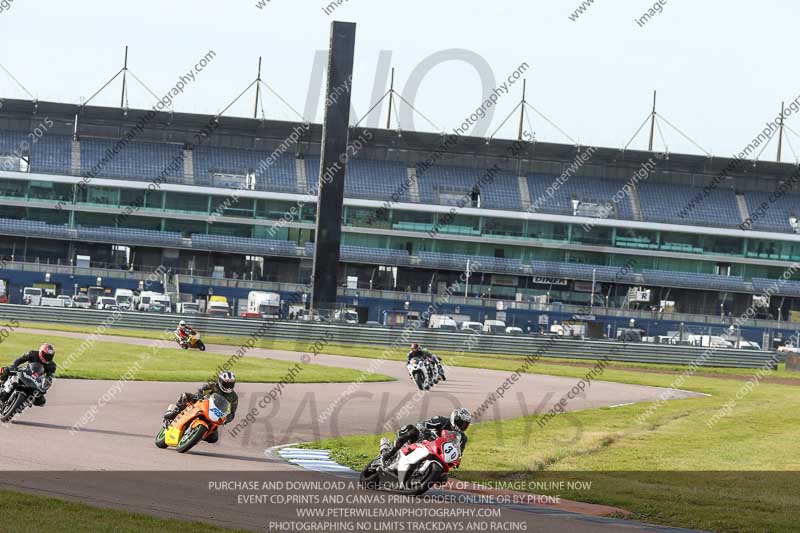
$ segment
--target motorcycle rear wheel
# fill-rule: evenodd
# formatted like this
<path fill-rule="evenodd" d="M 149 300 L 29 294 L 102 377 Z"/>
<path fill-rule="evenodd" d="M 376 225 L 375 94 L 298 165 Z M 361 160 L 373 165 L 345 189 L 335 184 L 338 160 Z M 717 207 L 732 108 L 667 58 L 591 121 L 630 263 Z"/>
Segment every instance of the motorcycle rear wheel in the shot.
<path fill-rule="evenodd" d="M 7 401 L 2 405 L 2 412 L 0 412 L 0 422 L 6 423 L 11 421 L 15 415 L 21 412 L 21 408 L 27 399 L 27 395 L 24 393 L 17 390 L 13 392 Z"/>
<path fill-rule="evenodd" d="M 204 425 L 199 425 L 190 429 L 182 436 L 176 449 L 180 453 L 185 453 L 192 449 L 195 445 L 201 441 L 207 429 Z"/>

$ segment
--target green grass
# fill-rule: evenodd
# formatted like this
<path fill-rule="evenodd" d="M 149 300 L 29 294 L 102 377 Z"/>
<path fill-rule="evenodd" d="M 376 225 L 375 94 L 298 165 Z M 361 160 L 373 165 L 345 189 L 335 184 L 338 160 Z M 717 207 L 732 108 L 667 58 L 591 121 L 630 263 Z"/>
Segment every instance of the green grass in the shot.
<path fill-rule="evenodd" d="M 56 363 L 61 362 L 56 376 L 63 378 L 116 380 L 131 376 L 135 381 L 178 381 L 201 382 L 209 380 L 218 373 L 217 368 L 229 361 L 231 356 L 193 350 L 187 351 L 176 347 L 160 348 L 155 345 L 140 346 L 110 342 L 98 342 L 81 353 L 79 348 L 84 341 L 78 338 L 61 337 L 55 334 L 47 336 L 47 341 L 53 344 L 57 349 Z M 231 368 L 240 382 L 272 383 L 285 379 L 296 362 L 250 357 L 246 355 L 234 362 Z M 296 383 L 334 383 L 351 382 L 362 376 L 362 371 L 314 364 L 301 364 L 301 370 L 293 372 Z M 0 366 L 10 362 L 21 354 L 37 346 L 44 339 L 18 333 L 6 338 L 0 345 Z M 391 377 L 379 374 L 366 375 L 366 381 L 392 381 Z M 71 359 L 71 363 L 66 367 L 64 362 Z M 72 359 L 72 353 L 80 354 Z"/>
<path fill-rule="evenodd" d="M 92 507 L 88 505 L 65 501 L 60 499 L 0 490 L 0 507 L 2 514 L 0 521 L 0 531 L 12 533 L 50 533 L 55 530 L 82 533 L 139 533 L 145 531 L 168 531 L 172 533 L 196 533 L 200 531 L 211 533 L 230 533 L 235 530 L 219 528 L 209 524 L 157 518 L 142 514 Z"/>
<path fill-rule="evenodd" d="M 503 370 L 514 370 L 518 365 L 513 362 L 522 360 L 519 355 L 493 354 L 486 356 L 465 355 L 459 351 L 442 351 L 437 350 L 436 354 L 445 359 L 448 365 Z M 367 358 L 375 358 L 382 357 L 385 350 L 390 347 L 352 344 L 339 344 L 327 343 L 322 351 L 327 354 Z M 575 372 L 564 368 L 566 363 L 572 364 L 577 363 L 592 366 L 595 361 L 544 357 L 537 365 L 537 372 L 558 376 L 575 376 Z M 254 346 L 259 348 L 311 353 L 311 347 L 307 341 L 262 338 L 257 340 Z M 677 372 L 683 371 L 686 367 L 681 365 L 670 365 L 646 363 L 607 362 L 606 369 L 638 369 Z M 81 326 L 65 324 L 51 324 L 23 322 L 20 327 L 84 333 L 92 333 L 97 329 L 93 326 Z M 109 328 L 104 331 L 104 335 L 154 339 L 160 335 L 158 331 L 117 328 Z M 203 335 L 203 340 L 208 344 L 240 346 L 246 338 L 239 336 Z M 704 367 L 699 372 L 714 374 L 748 376 L 752 374 L 752 370 L 735 368 Z M 404 344 L 392 349 L 387 360 L 405 361 L 408 347 Z M 800 373 L 785 370 L 785 365 L 781 363 L 777 371 L 769 374 L 773 377 L 796 378 L 800 383 Z"/>
<path fill-rule="evenodd" d="M 705 423 L 729 400 L 734 398 L 745 381 L 694 376 L 687 379 L 682 388 L 706 393 L 712 396 L 665 402 L 642 424 L 636 419 L 654 404 L 586 410 L 558 416 L 541 429 L 536 423 L 538 415 L 511 420 L 474 424 L 470 431 L 470 443 L 457 478 L 477 481 L 498 480 L 592 480 L 591 490 L 558 492 L 563 498 L 622 507 L 633 512 L 633 518 L 657 523 L 715 531 L 799 531 L 795 511 L 800 508 L 800 496 L 797 490 L 800 466 L 797 444 L 800 440 L 800 392 L 795 386 L 760 384 L 736 404 L 731 413 L 710 429 Z M 379 436 L 353 436 L 311 443 L 309 447 L 331 449 L 336 460 L 358 469 L 376 454 Z M 674 376 L 607 369 L 599 379 L 669 388 Z M 559 374 L 580 378 L 586 373 L 583 369 L 562 367 Z M 536 373 L 548 373 L 536 364 Z"/>

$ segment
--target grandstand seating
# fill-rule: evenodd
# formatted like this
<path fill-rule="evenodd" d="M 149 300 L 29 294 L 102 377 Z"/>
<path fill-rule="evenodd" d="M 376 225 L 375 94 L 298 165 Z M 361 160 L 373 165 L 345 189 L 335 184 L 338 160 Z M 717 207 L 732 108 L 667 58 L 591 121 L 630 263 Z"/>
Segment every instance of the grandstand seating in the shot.
<path fill-rule="evenodd" d="M 644 221 L 684 224 L 706 225 L 722 227 L 734 227 L 742 222 L 739 214 L 734 191 L 730 189 L 718 188 L 704 192 L 704 188 L 654 183 L 640 183 L 639 188 L 639 197 Z"/>
<path fill-rule="evenodd" d="M 290 154 L 281 156 L 270 165 L 263 169 L 259 170 L 266 165 L 265 161 L 271 153 L 253 150 L 227 149 L 205 146 L 199 146 L 194 149 L 193 156 L 195 183 L 205 185 L 221 185 L 212 181 L 212 175 L 216 173 L 238 175 L 244 176 L 249 173 L 255 173 L 255 190 L 283 192 L 298 192 L 296 169 L 296 159 Z"/>
<path fill-rule="evenodd" d="M 27 142 L 30 147 L 30 172 L 47 173 L 69 174 L 71 161 L 71 141 L 70 137 L 46 133 L 35 142 L 31 144 L 31 138 L 27 133 L 14 131 L 0 130 L 0 156 L 21 153 L 23 144 Z"/>
<path fill-rule="evenodd" d="M 748 229 L 754 230 L 793 233 L 794 229 L 789 225 L 789 216 L 800 217 L 800 195 L 789 194 L 776 198 L 768 193 L 749 192 L 744 195 L 750 217 L 755 217 Z"/>
<path fill-rule="evenodd" d="M 533 274 L 538 276 L 553 277 L 569 279 L 578 279 L 589 280 L 594 279 L 601 282 L 630 282 L 634 281 L 636 274 L 630 269 L 620 266 L 613 266 L 579 263 L 563 263 L 548 261 L 533 260 L 530 264 Z"/>
<path fill-rule="evenodd" d="M 755 293 L 764 293 L 768 291 L 772 294 L 783 296 L 800 297 L 800 281 L 788 280 L 777 280 L 761 278 L 753 278 L 752 283 Z"/>
<path fill-rule="evenodd" d="M 463 254 L 429 252 L 421 251 L 417 254 L 420 260 L 419 265 L 427 268 L 448 269 L 460 271 L 465 271 L 469 262 L 471 271 L 523 274 L 521 260 L 509 258 L 500 258 L 485 256 L 475 256 Z"/>
<path fill-rule="evenodd" d="M 126 144 L 114 154 L 111 151 L 119 140 L 115 139 L 104 139 L 83 137 L 80 141 L 81 165 L 81 172 L 84 176 L 90 173 L 97 177 L 136 179 L 151 180 L 159 178 L 166 182 L 177 183 L 184 183 L 183 174 L 182 145 L 161 143 L 139 142 L 133 141 Z M 107 159 L 103 161 L 108 153 Z"/>
<path fill-rule="evenodd" d="M 305 256 L 304 249 L 299 249 L 295 243 L 288 241 L 249 238 L 221 235 L 210 235 L 197 233 L 192 236 L 192 246 L 197 248 L 223 252 L 231 252 L 246 253 L 256 255 Z"/>
<path fill-rule="evenodd" d="M 444 166 L 434 166 L 422 172 L 418 172 L 420 198 L 423 203 L 453 205 L 463 196 L 469 197 L 473 189 L 487 174 L 487 170 L 480 168 L 468 168 Z M 491 175 L 491 179 L 485 178 L 486 183 L 480 186 L 480 207 L 490 209 L 500 209 L 521 210 L 522 206 L 516 177 L 510 173 L 497 172 Z"/>
<path fill-rule="evenodd" d="M 751 285 L 744 281 L 742 277 L 736 276 L 724 276 L 702 273 L 673 272 L 669 271 L 651 270 L 645 269 L 642 273 L 645 283 L 651 285 L 659 285 L 707 290 L 731 291 L 736 292 L 751 292 Z"/>
<path fill-rule="evenodd" d="M 615 204 L 611 201 L 626 182 L 619 180 L 606 180 L 597 178 L 579 177 L 572 177 L 557 187 L 551 187 L 558 177 L 554 175 L 538 174 L 528 175 L 528 186 L 531 196 L 530 200 L 535 212 L 571 215 L 573 211 L 572 199 L 576 199 L 583 203 L 592 203 L 600 205 L 611 203 L 615 211 L 608 218 L 633 219 L 633 212 L 629 196 L 624 196 Z M 552 197 L 547 194 L 549 187 L 552 193 Z"/>
<path fill-rule="evenodd" d="M 349 197 L 385 201 L 392 201 L 393 195 L 397 195 L 396 201 L 406 203 L 413 202 L 406 184 L 408 177 L 407 165 L 401 163 L 388 161 L 383 162 L 355 159 L 348 162 L 345 183 L 345 195 Z M 320 168 L 320 158 L 306 158 L 306 164 L 307 180 L 310 185 L 318 183 Z"/>
<path fill-rule="evenodd" d="M 411 260 L 406 250 L 382 249 L 348 245 L 341 245 L 341 261 L 355 263 L 363 263 L 385 265 L 408 265 Z M 313 255 L 313 246 L 311 252 L 309 255 Z"/>
<path fill-rule="evenodd" d="M 42 221 L 32 220 L 24 220 L 0 218 L 0 233 L 12 235 L 21 234 L 31 237 L 60 238 L 69 238 L 69 230 L 67 225 L 52 225 Z"/>
<path fill-rule="evenodd" d="M 131 244 L 135 244 L 157 246 L 177 246 L 182 243 L 181 233 L 131 228 L 120 228 L 100 226 L 101 227 L 92 227 L 78 226 L 77 229 L 78 238 L 84 240 Z"/>

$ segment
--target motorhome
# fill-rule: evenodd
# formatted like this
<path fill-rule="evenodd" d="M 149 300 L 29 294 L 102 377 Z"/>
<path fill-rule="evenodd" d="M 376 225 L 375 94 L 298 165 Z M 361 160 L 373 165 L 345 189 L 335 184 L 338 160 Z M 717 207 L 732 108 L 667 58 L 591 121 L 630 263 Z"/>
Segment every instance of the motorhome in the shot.
<path fill-rule="evenodd" d="M 87 295 L 89 299 L 92 306 L 95 306 L 98 298 L 105 295 L 105 288 L 98 286 L 90 286 L 87 291 Z"/>

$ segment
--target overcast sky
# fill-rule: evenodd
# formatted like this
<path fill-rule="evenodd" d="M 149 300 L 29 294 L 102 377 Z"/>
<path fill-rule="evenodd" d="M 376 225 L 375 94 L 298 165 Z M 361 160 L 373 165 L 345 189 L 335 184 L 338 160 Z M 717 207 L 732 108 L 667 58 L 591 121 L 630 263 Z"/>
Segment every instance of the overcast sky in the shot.
<path fill-rule="evenodd" d="M 353 94 L 354 122 L 371 106 L 380 52 L 397 71 L 396 90 L 408 96 L 406 84 L 413 69 L 434 53 L 446 58 L 469 54 L 488 64 L 498 85 L 522 63 L 531 65 L 526 73 L 529 101 L 581 144 L 622 147 L 649 113 L 653 89 L 658 90 L 658 111 L 712 154 L 726 156 L 739 151 L 778 113 L 782 99 L 788 102 L 800 96 L 800 73 L 795 52 L 800 7 L 789 0 L 715 0 L 709 1 L 667 0 L 661 11 L 642 27 L 635 21 L 654 3 L 630 0 L 596 0 L 574 22 L 569 18 L 581 0 L 539 1 L 423 1 L 347 0 L 327 16 L 323 0 L 270 0 L 262 10 L 255 6 L 259 0 L 211 1 L 14 0 L 0 12 L 0 62 L 38 99 L 77 103 L 91 95 L 121 68 L 124 45 L 130 45 L 130 70 L 158 94 L 168 91 L 210 49 L 217 55 L 174 102 L 175 111 L 217 113 L 255 78 L 258 55 L 263 56 L 263 79 L 302 114 L 310 109 L 306 104 L 316 50 L 326 49 L 332 19 L 358 23 Z M 414 103 L 438 128 L 449 130 L 461 124 L 483 101 L 480 74 L 466 62 L 451 59 L 436 66 L 422 82 Z M 491 133 L 521 99 L 520 82 L 498 101 L 494 116 L 481 129 Z M 555 129 L 533 114 L 530 127 L 541 141 L 570 142 Z M 270 94 L 263 99 L 267 118 L 297 120 L 297 116 Z M 701 153 L 667 126 L 662 127 L 670 152 Z M 26 94 L 0 69 L 0 97 L 27 98 Z M 152 107 L 154 99 L 133 81 L 130 107 Z M 92 103 L 119 106 L 119 79 Z M 253 91 L 226 114 L 245 116 L 253 114 Z M 498 132 L 498 137 L 516 137 L 517 116 Z M 406 119 L 403 129 L 436 130 L 417 116 L 412 127 Z M 644 130 L 631 147 L 645 148 L 647 134 Z M 761 158 L 775 160 L 775 140 Z M 800 133 L 800 120 L 793 115 L 786 123 Z M 388 89 L 388 78 L 379 77 L 379 93 Z M 312 86 L 312 93 L 320 100 L 322 88 Z M 790 138 L 799 151 L 800 138 Z M 321 121 L 321 103 L 314 118 Z M 386 106 L 379 121 L 385 125 Z M 442 53 L 453 48 L 469 51 Z"/>

